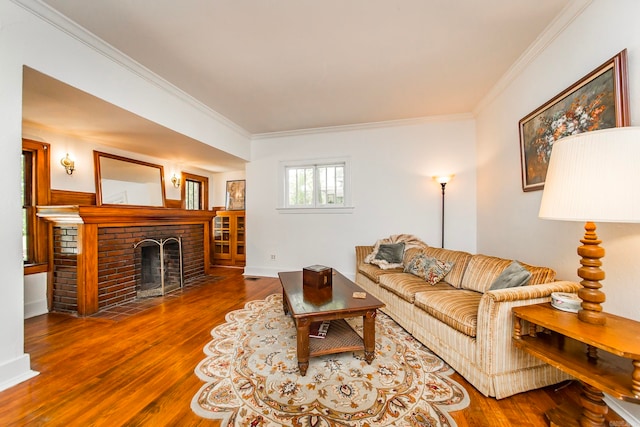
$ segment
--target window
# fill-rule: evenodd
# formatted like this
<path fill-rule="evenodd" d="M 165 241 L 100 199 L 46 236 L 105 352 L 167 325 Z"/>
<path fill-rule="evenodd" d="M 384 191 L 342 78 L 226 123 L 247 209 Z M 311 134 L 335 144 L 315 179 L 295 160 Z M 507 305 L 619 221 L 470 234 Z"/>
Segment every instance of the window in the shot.
<path fill-rule="evenodd" d="M 34 258 L 34 222 L 35 216 L 33 212 L 35 208 L 33 198 L 33 163 L 34 153 L 27 150 L 22 150 L 22 189 L 21 193 L 22 203 L 22 231 L 23 253 L 23 259 L 24 263 L 30 263 Z"/>
<path fill-rule="evenodd" d="M 329 210 L 343 208 L 349 208 L 348 175 L 348 162 L 343 159 L 335 160 L 312 162 L 293 162 L 282 165 L 284 196 L 280 207 L 287 209 L 312 209 Z"/>
<path fill-rule="evenodd" d="M 208 210 L 208 178 L 188 173 L 182 172 L 183 181 L 182 192 L 183 208 L 189 210 Z"/>
<path fill-rule="evenodd" d="M 43 220 L 36 217 L 36 205 L 45 205 L 49 203 L 50 180 L 49 175 L 49 144 L 27 140 L 23 140 L 22 149 L 22 166 L 21 170 L 22 184 L 22 204 L 23 216 L 22 220 L 23 258 L 26 274 L 46 271 L 47 254 L 48 246 L 47 227 Z"/>
<path fill-rule="evenodd" d="M 201 190 L 202 184 L 200 181 L 195 181 L 188 179 L 185 182 L 186 209 L 191 210 L 202 210 L 202 200 L 200 196 L 202 192 Z"/>

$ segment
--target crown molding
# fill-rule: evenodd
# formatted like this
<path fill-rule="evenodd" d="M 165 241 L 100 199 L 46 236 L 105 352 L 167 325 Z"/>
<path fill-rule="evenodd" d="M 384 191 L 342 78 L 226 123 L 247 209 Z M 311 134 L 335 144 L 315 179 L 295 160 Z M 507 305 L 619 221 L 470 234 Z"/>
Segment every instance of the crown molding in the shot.
<path fill-rule="evenodd" d="M 122 67 L 165 92 L 196 109 L 225 126 L 247 138 L 251 138 L 251 133 L 172 84 L 101 39 L 40 0 L 10 0 L 15 4 L 95 51 Z"/>
<path fill-rule="evenodd" d="M 545 29 L 518 59 L 507 71 L 473 110 L 473 115 L 477 116 L 482 109 L 489 104 L 503 92 L 546 48 L 561 35 L 564 31 L 594 0 L 572 0 L 550 24 Z"/>
<path fill-rule="evenodd" d="M 428 116 L 406 119 L 343 125 L 322 127 L 283 131 L 252 134 L 252 140 L 260 140 L 285 137 L 289 137 L 313 134 L 354 131 L 403 126 L 419 125 L 428 123 L 439 122 L 447 122 L 471 120 L 475 117 L 470 113 L 448 115 Z"/>

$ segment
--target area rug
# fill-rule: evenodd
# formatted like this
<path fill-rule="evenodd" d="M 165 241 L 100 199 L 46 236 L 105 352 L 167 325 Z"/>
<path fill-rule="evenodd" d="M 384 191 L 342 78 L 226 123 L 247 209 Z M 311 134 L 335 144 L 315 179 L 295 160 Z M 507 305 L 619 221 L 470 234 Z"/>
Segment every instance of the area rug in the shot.
<path fill-rule="evenodd" d="M 248 302 L 244 308 L 227 314 L 225 323 L 214 328 L 211 333 L 214 339 L 203 348 L 207 356 L 195 369 L 196 376 L 206 382 L 192 399 L 191 408 L 198 415 L 205 418 L 221 420 L 223 426 L 284 426 L 307 427 L 352 426 L 361 427 L 380 426 L 456 426 L 448 412 L 465 408 L 469 403 L 469 396 L 462 386 L 448 377 L 454 371 L 382 312 L 376 318 L 376 343 L 375 358 L 371 365 L 365 362 L 363 352 L 350 352 L 311 358 L 306 376 L 299 376 L 296 354 L 296 331 L 292 318 L 283 313 L 282 296 L 274 293 L 264 300 Z M 362 335 L 362 318 L 349 319 L 350 325 Z"/>

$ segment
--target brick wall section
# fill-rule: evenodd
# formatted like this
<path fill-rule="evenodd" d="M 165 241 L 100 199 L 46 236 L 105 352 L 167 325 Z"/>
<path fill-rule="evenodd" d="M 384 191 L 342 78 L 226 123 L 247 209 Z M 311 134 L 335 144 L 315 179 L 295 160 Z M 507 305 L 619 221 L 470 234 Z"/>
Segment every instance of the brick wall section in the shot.
<path fill-rule="evenodd" d="M 134 249 L 133 245 L 146 238 L 158 240 L 173 237 L 181 237 L 183 254 L 183 277 L 185 286 L 205 275 L 204 266 L 204 226 L 200 224 L 139 226 L 125 227 L 102 227 L 98 229 L 98 304 L 101 309 L 136 299 L 136 285 L 140 279 L 141 246 Z M 54 311 L 77 312 L 77 286 L 76 282 L 77 262 L 77 227 L 73 226 L 54 227 L 54 287 L 53 306 Z"/>
<path fill-rule="evenodd" d="M 98 293 L 99 309 L 136 299 L 136 284 L 140 282 L 141 247 L 133 248 L 134 244 L 146 238 L 157 240 L 178 237 L 182 237 L 183 263 L 183 275 L 185 287 L 194 280 L 204 276 L 204 227 L 200 224 L 190 224 L 186 225 L 174 225 L 123 227 L 104 227 L 98 229 Z"/>
<path fill-rule="evenodd" d="M 53 276 L 53 298 L 52 305 L 54 311 L 63 312 L 77 312 L 77 288 L 76 284 L 77 276 L 77 227 L 73 226 L 54 227 L 54 246 L 53 255 L 54 259 Z"/>

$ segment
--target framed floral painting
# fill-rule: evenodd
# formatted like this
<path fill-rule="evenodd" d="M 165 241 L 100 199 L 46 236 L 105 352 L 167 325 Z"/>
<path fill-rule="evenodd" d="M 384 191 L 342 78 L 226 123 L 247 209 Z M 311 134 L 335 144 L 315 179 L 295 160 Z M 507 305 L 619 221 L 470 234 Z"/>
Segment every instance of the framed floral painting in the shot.
<path fill-rule="evenodd" d="M 629 125 L 629 114 L 627 84 L 627 58 L 625 49 L 564 91 L 519 121 L 523 192 L 543 189 L 553 144 L 563 137 L 589 131 Z"/>

